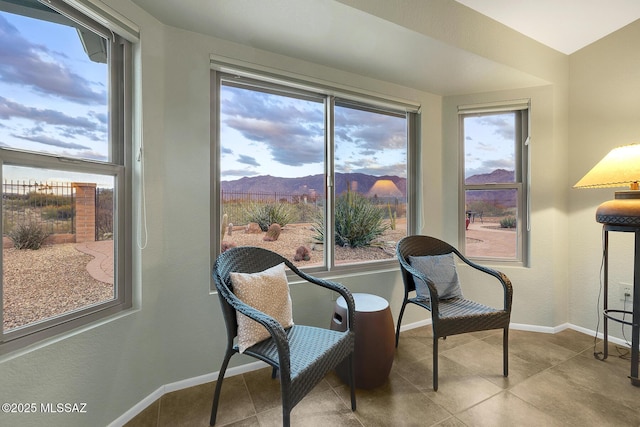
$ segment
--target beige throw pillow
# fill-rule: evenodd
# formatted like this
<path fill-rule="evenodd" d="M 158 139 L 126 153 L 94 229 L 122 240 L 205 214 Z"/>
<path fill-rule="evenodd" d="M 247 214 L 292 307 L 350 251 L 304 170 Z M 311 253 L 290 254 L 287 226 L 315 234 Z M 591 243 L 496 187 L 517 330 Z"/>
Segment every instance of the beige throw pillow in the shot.
<path fill-rule="evenodd" d="M 245 303 L 269 315 L 278 321 L 285 329 L 294 325 L 292 315 L 292 306 L 284 262 L 264 271 L 252 274 L 244 273 L 230 273 L 233 289 L 237 297 Z M 270 337 L 269 333 L 265 327 L 241 313 L 237 313 L 238 333 L 238 345 L 240 353 L 257 343 Z"/>

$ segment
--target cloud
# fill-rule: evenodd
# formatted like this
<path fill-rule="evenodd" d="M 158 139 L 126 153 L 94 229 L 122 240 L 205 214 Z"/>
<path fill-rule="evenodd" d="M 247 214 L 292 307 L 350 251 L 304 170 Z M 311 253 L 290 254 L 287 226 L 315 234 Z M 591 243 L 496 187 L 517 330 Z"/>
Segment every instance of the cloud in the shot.
<path fill-rule="evenodd" d="M 2 60 L 0 64 L 0 80 L 11 85 L 20 85 L 32 88 L 36 92 L 44 95 L 57 97 L 85 105 L 104 105 L 107 101 L 107 92 L 103 90 L 96 91 L 93 84 L 82 76 L 74 72 L 64 63 L 59 61 L 60 55 L 49 50 L 46 46 L 32 43 L 20 34 L 19 30 L 7 21 L 4 16 L 0 13 L 0 56 Z"/>
<path fill-rule="evenodd" d="M 51 146 L 68 149 L 81 150 L 90 150 L 90 147 L 85 146 L 80 144 L 64 142 L 55 138 L 50 137 L 42 135 L 32 135 L 34 136 L 12 134 L 13 137 L 30 141 Z M 77 154 L 73 156 L 77 158 Z"/>
<path fill-rule="evenodd" d="M 258 172 L 246 169 L 232 169 L 228 170 L 225 170 L 221 171 L 221 176 L 241 177 L 245 177 L 254 176 L 258 175 Z"/>
<path fill-rule="evenodd" d="M 263 144 L 272 156 L 272 160 L 288 166 L 303 166 L 307 164 L 322 162 L 324 158 L 324 125 L 323 104 L 315 102 L 290 98 L 284 98 L 256 91 L 224 86 L 225 98 L 222 102 L 223 124 L 237 131 L 246 139 Z"/>
<path fill-rule="evenodd" d="M 483 117 L 479 119 L 478 123 L 482 125 L 490 126 L 494 128 L 494 134 L 499 135 L 502 139 L 513 141 L 515 137 L 515 133 L 514 116 L 511 112 L 506 114 L 492 115 L 483 116 Z"/>
<path fill-rule="evenodd" d="M 239 155 L 238 158 L 238 162 L 252 166 L 260 166 L 258 162 L 253 157 L 245 155 Z"/>
<path fill-rule="evenodd" d="M 223 86 L 221 93 L 221 122 L 223 126 L 235 130 L 247 140 L 257 143 L 269 153 L 270 159 L 247 155 L 238 158 L 240 162 L 254 166 L 262 165 L 266 167 L 269 162 L 295 167 L 303 167 L 313 164 L 322 164 L 325 159 L 325 129 L 324 104 L 316 101 L 228 86 Z M 358 172 L 367 173 L 386 174 L 399 175 L 397 165 L 383 165 L 377 161 L 376 156 L 389 161 L 388 150 L 393 150 L 396 156 L 403 152 L 406 159 L 406 118 L 343 107 L 336 107 L 334 132 L 336 148 L 335 153 L 337 158 L 353 158 L 357 161 L 350 163 L 348 167 L 358 168 Z M 367 166 L 357 165 L 358 158 L 368 158 Z M 223 154 L 232 149 L 223 142 Z M 236 153 L 242 150 L 240 146 L 232 145 Z M 236 141 L 229 140 L 226 144 L 233 145 Z M 401 165 L 401 171 L 406 169 L 406 165 Z"/>
<path fill-rule="evenodd" d="M 53 125 L 58 125 L 68 127 L 83 128 L 90 131 L 102 130 L 103 131 L 107 129 L 103 126 L 85 117 L 72 117 L 62 112 L 50 109 L 41 109 L 27 106 L 8 100 L 0 95 L 0 119 L 9 120 L 16 118 L 28 119 L 38 123 L 47 123 Z"/>
<path fill-rule="evenodd" d="M 335 112 L 335 137 L 337 142 L 350 142 L 363 149 L 375 150 L 377 151 L 391 149 L 406 149 L 406 118 L 342 107 L 336 107 Z"/>

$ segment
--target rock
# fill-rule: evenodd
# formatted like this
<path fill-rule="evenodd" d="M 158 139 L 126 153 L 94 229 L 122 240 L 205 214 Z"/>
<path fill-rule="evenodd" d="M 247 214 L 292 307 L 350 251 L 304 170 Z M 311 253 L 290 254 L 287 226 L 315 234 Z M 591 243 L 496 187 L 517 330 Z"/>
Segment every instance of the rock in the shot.
<path fill-rule="evenodd" d="M 309 249 L 304 246 L 301 246 L 297 248 L 294 258 L 294 261 L 308 261 L 310 260 L 310 256 Z"/>
<path fill-rule="evenodd" d="M 279 224 L 275 223 L 270 225 L 263 239 L 265 241 L 276 241 L 280 235 L 281 231 L 281 228 Z"/>
<path fill-rule="evenodd" d="M 222 243 L 221 241 L 221 253 L 223 253 L 227 250 L 236 247 L 236 244 L 232 242 L 223 241 Z"/>
<path fill-rule="evenodd" d="M 245 233 L 250 234 L 257 234 L 262 233 L 262 231 L 260 227 L 257 223 L 253 222 L 252 222 L 248 224 L 247 225 L 245 229 Z"/>

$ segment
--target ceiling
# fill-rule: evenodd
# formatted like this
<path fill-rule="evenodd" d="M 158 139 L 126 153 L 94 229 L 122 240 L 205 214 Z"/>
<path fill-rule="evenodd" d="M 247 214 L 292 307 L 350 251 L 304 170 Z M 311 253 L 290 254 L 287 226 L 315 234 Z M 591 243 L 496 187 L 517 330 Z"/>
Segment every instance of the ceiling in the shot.
<path fill-rule="evenodd" d="M 442 42 L 337 1 L 249 0 L 180 0 L 131 0 L 136 4 L 167 25 L 204 34 L 256 48 L 444 96 L 536 86 L 547 84 L 542 79 Z M 542 42 L 556 49 L 576 49 L 592 42 L 592 38 L 604 35 L 640 16 L 640 0 L 455 0 L 520 31 L 529 31 Z M 574 6 L 573 10 L 588 11 L 589 15 L 596 14 L 586 27 L 591 31 L 578 30 L 584 27 L 578 19 L 567 20 L 565 4 Z M 531 18 L 535 14 L 543 16 L 528 20 L 533 23 L 565 21 L 562 25 L 545 26 L 542 35 L 533 34 L 534 29 L 527 28 L 527 17 Z M 591 5 L 607 5 L 607 14 Z M 559 45 L 569 39 L 573 41 L 570 47 Z M 586 19 L 586 12 L 573 15 Z M 512 5 L 524 5 L 522 11 Z"/>
<path fill-rule="evenodd" d="M 640 1 L 636 0 L 455 0 L 537 41 L 563 53 L 570 54 L 594 42 L 640 18 Z"/>

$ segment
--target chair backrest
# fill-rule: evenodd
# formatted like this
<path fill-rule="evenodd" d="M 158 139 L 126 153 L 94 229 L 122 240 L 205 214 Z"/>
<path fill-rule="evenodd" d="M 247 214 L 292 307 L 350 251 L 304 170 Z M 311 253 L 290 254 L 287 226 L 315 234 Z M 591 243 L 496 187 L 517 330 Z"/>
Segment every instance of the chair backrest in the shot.
<path fill-rule="evenodd" d="M 230 272 L 249 273 L 255 273 L 260 272 L 284 262 L 289 268 L 296 272 L 298 271 L 289 260 L 274 252 L 263 248 L 247 246 L 230 248 L 218 256 L 213 268 L 213 277 L 218 294 L 227 328 L 228 337 L 231 341 L 237 334 L 237 326 L 236 311 L 229 297 L 233 292 L 233 288 L 230 276 Z"/>
<path fill-rule="evenodd" d="M 461 255 L 454 247 L 447 243 L 434 237 L 421 235 L 413 235 L 402 238 L 398 243 L 396 247 L 396 254 L 399 260 L 403 260 L 407 264 L 409 264 L 409 256 L 428 256 L 441 255 L 453 253 L 459 256 Z M 413 275 L 406 270 L 401 261 L 401 272 L 407 293 L 416 289 Z"/>

